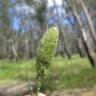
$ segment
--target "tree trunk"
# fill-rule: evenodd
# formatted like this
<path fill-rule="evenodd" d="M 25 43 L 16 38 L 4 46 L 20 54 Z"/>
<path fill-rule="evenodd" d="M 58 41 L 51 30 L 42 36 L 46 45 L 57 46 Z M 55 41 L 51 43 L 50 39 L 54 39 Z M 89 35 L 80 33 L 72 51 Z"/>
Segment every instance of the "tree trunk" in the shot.
<path fill-rule="evenodd" d="M 14 58 L 17 62 L 18 58 L 18 55 L 14 44 L 10 45 L 12 46 L 12 50 L 14 57 Z"/>
<path fill-rule="evenodd" d="M 69 60 L 70 58 L 71 60 L 71 54 L 70 54 L 68 49 L 67 48 L 67 47 L 64 37 L 63 33 L 60 32 L 61 43 L 62 42 L 63 42 L 63 46 L 61 47 L 63 47 L 66 54 Z"/>
<path fill-rule="evenodd" d="M 83 43 L 81 39 L 82 38 L 78 39 L 76 42 L 77 48 L 78 53 L 79 53 L 81 58 L 86 56 L 86 51 L 85 53 L 84 46 L 81 44 Z"/>
<path fill-rule="evenodd" d="M 7 55 L 7 44 L 3 42 L 3 51 L 2 49 L 3 53 L 3 59 L 5 59 Z"/>
<path fill-rule="evenodd" d="M 86 51 L 87 55 L 92 67 L 95 67 L 96 65 L 96 59 L 94 58 L 96 58 L 94 53 L 92 49 L 91 51 L 91 48 L 87 41 L 87 37 L 84 27 L 83 29 L 83 25 L 80 19 L 80 17 L 77 12 L 75 8 L 74 7 L 73 11 L 79 25 L 81 32 L 81 36 L 84 46 L 84 47 Z"/>
<path fill-rule="evenodd" d="M 61 25 L 59 21 L 60 21 L 59 18 L 59 16 L 57 8 L 56 9 L 56 14 L 58 18 L 57 23 L 56 21 L 57 25 L 57 28 L 58 26 L 60 36 L 62 41 L 63 41 L 64 45 L 65 46 L 63 46 L 66 54 L 69 60 L 70 58 L 71 60 L 71 54 L 70 54 L 68 49 L 67 48 L 66 41 L 65 43 L 64 33 L 62 33 L 62 30 Z M 56 6 L 56 4 L 55 0 L 53 0 L 54 5 Z"/>
<path fill-rule="evenodd" d="M 25 45 L 24 50 L 25 48 L 24 53 L 24 57 L 25 59 L 29 59 L 29 48 L 28 39 L 26 37 L 25 41 Z"/>
<path fill-rule="evenodd" d="M 96 45 L 96 34 L 94 26 L 91 18 L 90 14 L 89 14 L 85 4 L 84 5 L 84 1 L 83 0 L 79 0 L 80 3 L 87 18 L 90 30 L 90 34 L 95 42 Z"/>

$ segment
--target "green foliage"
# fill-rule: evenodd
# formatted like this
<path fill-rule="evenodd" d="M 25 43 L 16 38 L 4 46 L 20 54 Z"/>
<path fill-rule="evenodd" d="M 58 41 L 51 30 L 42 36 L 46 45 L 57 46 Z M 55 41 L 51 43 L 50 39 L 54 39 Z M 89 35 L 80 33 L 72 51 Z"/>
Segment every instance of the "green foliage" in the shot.
<path fill-rule="evenodd" d="M 45 76 L 47 70 L 51 63 L 52 59 L 52 57 L 53 57 L 55 53 L 56 47 L 58 40 L 58 32 L 55 27 L 53 27 L 49 29 L 48 32 L 46 32 L 41 40 L 38 50 L 37 54 L 36 63 L 37 78 L 36 89 L 36 96 L 38 96 L 38 95 L 39 89 L 40 91 L 42 77 Z"/>
<path fill-rule="evenodd" d="M 55 27 L 53 27 L 49 29 L 48 32 L 46 32 L 41 40 L 38 50 L 37 54 L 36 63 L 36 67 L 37 75 L 40 76 L 44 76 L 46 72 L 46 71 L 50 65 L 52 60 L 52 58 L 54 55 L 56 48 L 56 47 L 58 40 L 58 33 Z"/>
<path fill-rule="evenodd" d="M 73 56 L 71 60 L 66 59 L 68 58 L 57 57 L 53 58 L 51 67 L 50 67 L 48 72 L 48 76 L 46 76 L 42 82 L 41 91 L 47 90 L 51 91 L 56 90 L 63 90 L 69 88 L 67 89 L 76 88 L 91 88 L 95 86 L 96 86 L 96 68 L 93 69 L 90 65 L 90 63 L 87 58 L 80 58 L 80 57 L 76 55 L 74 56 Z M 34 81 L 36 75 L 35 68 L 35 60 L 30 60 L 24 61 L 26 60 L 20 60 L 18 63 L 18 64 L 14 61 L 4 60 L 0 60 L 0 85 L 12 85 L 21 83 L 22 81 L 24 82 L 28 82 L 28 79 L 26 73 L 26 65 L 27 65 L 29 76 L 29 78 L 32 80 L 30 81 Z M 51 81 L 51 85 L 50 83 Z"/>

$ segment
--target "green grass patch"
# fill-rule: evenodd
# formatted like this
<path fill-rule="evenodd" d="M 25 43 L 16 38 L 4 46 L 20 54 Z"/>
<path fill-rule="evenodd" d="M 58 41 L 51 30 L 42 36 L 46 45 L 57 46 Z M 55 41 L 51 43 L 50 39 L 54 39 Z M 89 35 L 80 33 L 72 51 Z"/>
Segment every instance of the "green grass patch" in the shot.
<path fill-rule="evenodd" d="M 79 56 L 72 56 L 74 57 L 70 60 L 66 59 L 68 58 L 63 58 L 59 56 L 54 58 L 52 64 L 49 69 L 46 77 L 43 81 L 42 80 L 43 84 L 41 88 L 42 90 L 46 90 L 47 89 L 52 91 L 53 90 L 60 90 L 72 88 L 85 88 L 94 87 L 96 84 L 96 68 L 92 68 L 87 58 L 79 58 Z M 21 60 L 17 63 L 14 61 L 4 60 L 0 60 L 0 84 L 10 84 L 22 82 L 27 82 L 26 66 L 29 74 L 30 79 L 34 80 L 36 75 L 35 68 L 35 60 L 31 60 L 25 61 L 26 60 Z"/>

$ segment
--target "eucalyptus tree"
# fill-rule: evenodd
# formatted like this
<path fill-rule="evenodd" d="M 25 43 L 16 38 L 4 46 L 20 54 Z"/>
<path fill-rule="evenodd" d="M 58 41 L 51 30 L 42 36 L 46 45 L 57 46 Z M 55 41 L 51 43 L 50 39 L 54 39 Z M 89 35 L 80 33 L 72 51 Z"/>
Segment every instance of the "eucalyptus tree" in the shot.
<path fill-rule="evenodd" d="M 21 44 L 20 43 L 19 48 L 21 45 L 23 51 L 24 57 L 24 58 L 28 59 L 30 56 L 29 57 L 30 53 L 35 56 L 36 55 L 36 51 L 38 43 L 41 37 L 45 31 L 46 27 L 46 19 L 44 15 L 44 13 L 46 10 L 46 6 L 47 6 L 45 1 L 43 0 L 39 1 L 33 0 L 18 0 L 20 1 L 16 0 L 18 1 L 18 3 L 15 8 L 17 8 L 17 12 L 18 11 L 16 15 L 19 17 L 21 25 L 20 23 L 20 30 L 17 30 L 21 32 L 16 32 L 21 34 L 21 38 L 20 35 L 18 39 L 20 40 L 17 40 L 17 42 L 21 40 L 22 43 L 24 42 L 24 44 Z M 32 47 L 33 50 L 32 51 L 31 53 L 30 49 Z M 26 33 L 22 33 L 23 30 Z M 30 42 L 30 39 L 32 43 L 28 43 Z M 33 23 L 34 21 L 35 23 L 35 24 Z M 29 28 L 28 29 L 28 30 L 25 29 Z M 37 31 L 39 32 L 36 32 Z M 22 41 L 23 39 L 23 42 Z M 20 52 L 21 54 L 21 51 Z"/>
<path fill-rule="evenodd" d="M 62 6 L 66 13 L 66 17 L 69 18 L 69 22 L 71 25 L 72 29 L 71 30 L 74 34 L 74 36 L 71 35 L 73 39 L 74 45 L 75 43 L 74 49 L 76 46 L 77 51 L 80 55 L 80 57 L 84 57 L 85 55 L 84 47 L 82 43 L 82 39 L 80 37 L 80 33 L 77 28 L 78 28 L 78 24 L 76 24 L 76 18 L 74 16 L 73 11 L 70 4 L 71 1 L 69 0 L 62 0 Z M 73 18 L 73 21 L 70 20 L 70 18 Z"/>
<path fill-rule="evenodd" d="M 67 45 L 65 41 L 65 36 L 61 26 L 63 25 L 60 23 L 60 19 L 59 15 L 58 10 L 56 7 L 56 3 L 55 0 L 53 0 L 54 5 L 56 9 L 56 14 L 55 14 L 57 17 L 56 25 L 57 25 L 59 32 L 60 41 L 61 41 L 63 46 L 61 47 L 63 47 L 66 54 L 69 60 L 70 58 L 71 60 L 71 55 L 67 47 Z"/>
<path fill-rule="evenodd" d="M 78 7 L 80 4 L 86 16 L 88 22 L 89 30 L 90 28 L 90 33 L 92 37 L 95 42 L 96 45 L 96 34 L 93 22 L 91 17 L 88 11 L 88 9 L 85 4 L 83 0 L 78 0 L 77 5 L 78 3 Z"/>
<path fill-rule="evenodd" d="M 76 6 L 74 1 L 72 2 L 71 3 L 71 4 L 74 16 L 76 17 L 77 23 L 79 26 L 79 30 L 81 38 L 82 39 L 85 50 L 86 50 L 87 56 L 93 68 L 94 67 L 96 66 L 95 54 L 90 45 L 88 42 L 87 32 L 88 34 L 87 29 L 86 31 L 82 22 L 79 14 L 77 9 L 78 9 Z"/>
<path fill-rule="evenodd" d="M 1 30 L 0 35 L 2 36 L 0 36 L 3 40 L 5 42 L 2 42 L 3 49 L 0 50 L 4 51 L 4 54 L 1 54 L 4 55 L 5 54 L 8 55 L 8 51 L 9 52 L 13 51 L 11 52 L 13 53 L 15 58 L 19 57 L 18 56 L 15 48 L 14 43 L 11 42 L 14 42 L 13 38 L 15 38 L 15 33 L 16 35 L 15 31 L 12 30 L 10 26 L 11 24 L 10 25 L 11 21 L 10 23 L 9 9 L 13 6 L 10 2 L 11 1 L 6 0 L 8 1 L 4 0 L 0 0 L 0 26 L 1 24 L 0 28 L 0 32 Z M 9 46 L 9 50 L 8 49 Z"/>
<path fill-rule="evenodd" d="M 47 0 L 39 0 L 41 1 L 36 1 L 35 3 L 36 7 L 35 10 L 36 14 L 35 12 L 35 18 L 34 19 L 38 24 L 38 29 L 40 30 L 37 30 L 38 32 L 37 36 L 38 34 L 38 42 L 36 39 L 35 42 L 36 40 L 35 47 L 35 56 L 36 54 L 37 46 L 39 42 L 39 40 L 40 40 L 44 33 L 45 32 L 46 32 L 48 24 L 47 26 L 48 22 L 47 24 L 47 15 L 46 17 L 47 13 L 46 15 L 47 9 Z"/>

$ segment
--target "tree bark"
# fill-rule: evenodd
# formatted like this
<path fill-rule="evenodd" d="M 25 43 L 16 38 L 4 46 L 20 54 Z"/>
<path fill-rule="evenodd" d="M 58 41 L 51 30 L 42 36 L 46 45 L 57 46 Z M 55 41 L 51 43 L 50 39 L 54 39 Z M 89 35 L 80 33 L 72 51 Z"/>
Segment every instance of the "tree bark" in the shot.
<path fill-rule="evenodd" d="M 81 38 L 77 40 L 76 39 L 76 44 L 77 50 L 81 58 L 85 57 L 86 55 L 85 51 L 83 47 L 85 46 L 82 45 L 82 41 Z"/>
<path fill-rule="evenodd" d="M 87 41 L 87 37 L 84 27 L 83 29 L 83 25 L 80 19 L 80 17 L 77 12 L 75 8 L 73 8 L 73 11 L 79 25 L 81 32 L 81 36 L 84 46 L 84 47 L 86 51 L 87 55 L 92 67 L 95 67 L 96 65 L 96 59 L 94 58 L 96 58 L 94 53 Z"/>
<path fill-rule="evenodd" d="M 86 5 L 85 5 L 83 0 L 79 0 L 79 2 L 81 5 L 85 14 L 87 18 L 90 30 L 90 34 L 95 42 L 96 45 L 96 34 L 94 26 L 90 15 L 86 7 Z"/>
<path fill-rule="evenodd" d="M 67 47 L 64 37 L 63 33 L 60 32 L 61 42 L 63 42 L 64 45 L 63 46 L 65 52 L 69 60 L 70 58 L 71 60 L 71 54 L 70 54 L 68 49 L 67 48 Z"/>
<path fill-rule="evenodd" d="M 56 23 L 57 23 L 57 26 L 59 30 L 59 35 L 60 33 L 59 37 L 60 36 L 64 44 L 64 46 L 63 46 L 66 54 L 69 60 L 70 58 L 71 60 L 71 54 L 70 54 L 68 49 L 67 48 L 66 41 L 65 43 L 64 33 L 62 33 L 62 30 L 61 25 L 59 21 L 60 21 L 59 18 L 59 16 L 57 8 L 56 9 L 56 14 L 58 19 Z M 56 4 L 55 0 L 53 0 L 54 5 L 56 6 Z"/>
<path fill-rule="evenodd" d="M 24 50 L 25 48 L 24 53 L 24 57 L 25 59 L 29 59 L 29 48 L 28 39 L 26 37 L 25 41 L 25 45 Z"/>
<path fill-rule="evenodd" d="M 14 44 L 10 45 L 12 46 L 12 50 L 14 57 L 14 58 L 17 62 L 18 58 L 18 55 Z"/>

